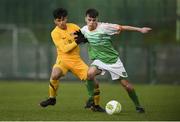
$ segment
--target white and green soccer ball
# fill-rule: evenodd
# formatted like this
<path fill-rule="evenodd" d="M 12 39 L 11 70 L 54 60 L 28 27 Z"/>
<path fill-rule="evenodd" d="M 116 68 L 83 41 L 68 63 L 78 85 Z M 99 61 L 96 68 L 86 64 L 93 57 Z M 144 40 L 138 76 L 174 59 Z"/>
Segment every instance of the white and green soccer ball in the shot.
<path fill-rule="evenodd" d="M 109 101 L 106 105 L 105 109 L 107 114 L 111 115 L 114 114 L 120 113 L 122 108 L 120 103 L 119 102 L 115 100 L 110 100 L 112 101 Z"/>

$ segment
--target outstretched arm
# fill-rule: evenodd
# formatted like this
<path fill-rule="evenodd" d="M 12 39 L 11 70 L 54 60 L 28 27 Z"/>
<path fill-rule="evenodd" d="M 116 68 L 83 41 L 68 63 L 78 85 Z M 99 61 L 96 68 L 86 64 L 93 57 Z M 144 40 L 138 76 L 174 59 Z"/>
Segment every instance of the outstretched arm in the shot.
<path fill-rule="evenodd" d="M 102 25 L 101 25 L 105 33 L 111 35 L 119 34 L 121 31 L 135 31 L 143 33 L 147 33 L 151 30 L 153 30 L 151 28 L 147 27 L 141 27 L 143 28 L 130 26 L 125 25 L 121 25 L 108 23 L 102 23 Z"/>
<path fill-rule="evenodd" d="M 142 28 L 130 26 L 123 25 L 119 25 L 120 32 L 121 31 L 127 31 L 125 30 L 130 31 L 135 31 L 143 33 L 147 33 L 151 30 L 153 30 L 151 28 L 147 27 L 142 27 Z"/>

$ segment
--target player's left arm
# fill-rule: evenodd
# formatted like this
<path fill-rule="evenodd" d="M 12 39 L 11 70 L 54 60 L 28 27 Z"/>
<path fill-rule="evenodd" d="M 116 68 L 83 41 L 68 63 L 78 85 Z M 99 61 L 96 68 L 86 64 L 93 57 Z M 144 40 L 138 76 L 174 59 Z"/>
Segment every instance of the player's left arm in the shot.
<path fill-rule="evenodd" d="M 152 30 L 151 28 L 147 27 L 141 27 L 143 28 L 131 26 L 123 25 L 119 25 L 118 29 L 121 31 L 136 31 L 142 33 L 147 33 Z"/>

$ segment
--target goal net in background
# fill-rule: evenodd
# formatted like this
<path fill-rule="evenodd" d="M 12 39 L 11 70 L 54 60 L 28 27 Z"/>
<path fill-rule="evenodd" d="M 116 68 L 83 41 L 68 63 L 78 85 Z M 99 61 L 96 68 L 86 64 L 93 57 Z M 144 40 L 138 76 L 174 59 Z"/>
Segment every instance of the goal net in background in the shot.
<path fill-rule="evenodd" d="M 38 77 L 41 78 L 47 78 L 48 76 L 48 70 L 47 66 L 48 60 L 46 55 L 45 57 L 45 50 L 43 46 L 39 47 L 38 41 L 34 34 L 30 29 L 26 28 L 18 28 L 14 25 L 12 24 L 8 24 L 10 25 L 0 25 L 0 74 L 0 78 L 6 78 L 4 79 L 10 78 L 8 79 L 15 78 L 23 78 L 28 79 L 26 78 L 31 78 L 33 79 Z"/>

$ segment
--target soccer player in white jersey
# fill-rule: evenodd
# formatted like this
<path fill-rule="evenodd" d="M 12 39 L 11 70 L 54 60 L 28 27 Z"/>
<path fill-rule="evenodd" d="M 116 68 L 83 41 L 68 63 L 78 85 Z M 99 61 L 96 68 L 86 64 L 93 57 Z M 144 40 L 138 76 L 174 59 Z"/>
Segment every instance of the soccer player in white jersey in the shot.
<path fill-rule="evenodd" d="M 113 35 L 120 34 L 121 31 L 135 31 L 145 34 L 143 33 L 147 33 L 152 29 L 147 27 L 141 27 L 143 28 L 114 24 L 108 23 L 98 22 L 98 11 L 94 9 L 88 9 L 86 12 L 85 22 L 86 20 L 87 25 L 82 28 L 81 31 L 88 40 L 89 44 L 88 45 L 88 52 L 90 57 L 93 61 L 90 67 L 88 72 L 88 76 L 92 79 L 97 75 L 101 74 L 102 75 L 107 71 L 110 73 L 112 80 L 119 80 L 119 81 L 126 90 L 127 91 L 129 96 L 135 105 L 136 111 L 140 113 L 144 113 L 145 111 L 143 107 L 141 106 L 137 96 L 134 88 L 130 82 L 128 80 L 128 76 L 123 64 L 120 59 L 117 51 L 113 48 L 112 43 L 111 36 Z"/>

